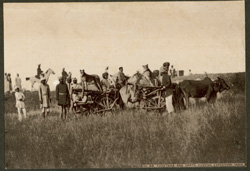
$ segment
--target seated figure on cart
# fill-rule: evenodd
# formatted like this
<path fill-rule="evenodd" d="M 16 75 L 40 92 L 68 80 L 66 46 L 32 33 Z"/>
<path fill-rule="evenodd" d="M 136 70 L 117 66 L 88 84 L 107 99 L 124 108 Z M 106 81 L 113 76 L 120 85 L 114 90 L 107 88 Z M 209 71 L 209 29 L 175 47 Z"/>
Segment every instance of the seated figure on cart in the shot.
<path fill-rule="evenodd" d="M 109 76 L 108 72 L 104 72 L 102 75 L 103 79 L 101 81 L 101 85 L 104 92 L 108 92 L 112 91 L 112 89 L 116 88 L 112 85 L 111 84 L 111 83 L 108 78 L 108 74 Z"/>
<path fill-rule="evenodd" d="M 83 104 L 89 103 L 92 101 L 90 100 L 89 100 L 87 95 L 85 94 L 86 93 L 82 94 L 82 86 L 77 83 L 77 78 L 73 78 L 73 82 L 70 87 L 71 88 L 70 92 L 71 104 L 71 110 L 76 111 L 76 113 L 78 109 L 77 108 L 78 105 Z"/>

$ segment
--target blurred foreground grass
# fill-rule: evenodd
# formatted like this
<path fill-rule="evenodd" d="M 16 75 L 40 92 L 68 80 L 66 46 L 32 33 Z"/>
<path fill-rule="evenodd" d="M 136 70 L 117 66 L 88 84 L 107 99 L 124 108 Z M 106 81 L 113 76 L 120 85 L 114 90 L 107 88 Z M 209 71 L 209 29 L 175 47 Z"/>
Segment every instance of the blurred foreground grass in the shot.
<path fill-rule="evenodd" d="M 28 108 L 28 118 L 22 122 L 17 122 L 16 109 L 10 108 L 12 96 L 6 98 L 9 98 L 5 104 L 6 109 L 5 126 L 6 130 L 5 139 L 5 156 L 6 168 L 11 169 L 32 168 L 102 168 L 141 167 L 142 164 L 161 164 L 194 163 L 244 163 L 246 160 L 246 131 L 245 118 L 246 114 L 245 93 L 241 91 L 230 91 L 224 94 L 222 98 L 213 104 L 200 105 L 179 113 L 159 115 L 155 112 L 142 113 L 135 110 L 130 110 L 120 111 L 103 117 L 92 115 L 88 117 L 75 117 L 71 115 L 67 121 L 62 121 L 58 118 L 59 110 L 55 104 L 49 117 L 45 121 L 40 115 L 39 105 L 36 100 L 37 96 L 36 92 L 34 93 L 26 94 L 27 100 L 25 105 L 33 106 Z"/>

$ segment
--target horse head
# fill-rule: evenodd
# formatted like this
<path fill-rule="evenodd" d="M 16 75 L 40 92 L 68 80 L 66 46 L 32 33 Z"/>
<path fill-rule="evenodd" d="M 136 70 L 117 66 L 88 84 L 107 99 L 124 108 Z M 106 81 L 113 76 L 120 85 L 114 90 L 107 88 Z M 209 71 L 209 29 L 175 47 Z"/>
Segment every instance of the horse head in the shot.
<path fill-rule="evenodd" d="M 46 82 L 48 82 L 50 74 L 53 74 L 54 76 L 55 72 L 51 69 L 49 68 L 44 74 L 45 79 L 46 77 Z"/>
<path fill-rule="evenodd" d="M 54 76 L 55 72 L 50 68 L 44 73 L 44 75 L 48 75 L 53 74 Z"/>
<path fill-rule="evenodd" d="M 127 81 L 129 84 L 134 84 L 138 83 L 143 76 L 141 73 L 137 72 L 135 74 L 130 77 Z"/>
<path fill-rule="evenodd" d="M 116 85 L 118 82 L 118 76 L 114 75 L 110 75 L 109 73 L 109 78 L 110 84 L 116 87 Z"/>

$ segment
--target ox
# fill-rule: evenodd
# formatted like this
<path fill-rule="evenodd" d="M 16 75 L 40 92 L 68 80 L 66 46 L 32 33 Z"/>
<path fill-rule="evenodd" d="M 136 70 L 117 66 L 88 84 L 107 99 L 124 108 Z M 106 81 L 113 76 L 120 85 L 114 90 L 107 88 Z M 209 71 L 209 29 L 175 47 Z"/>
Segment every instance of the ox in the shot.
<path fill-rule="evenodd" d="M 225 90 L 229 90 L 230 88 L 225 81 L 225 80 L 219 77 L 218 76 L 217 80 L 213 81 L 208 77 L 206 77 L 202 80 L 186 80 L 182 81 L 179 85 L 182 93 L 185 99 L 187 109 L 189 106 L 189 97 L 196 98 L 200 98 L 205 97 L 207 100 L 207 102 L 210 102 L 211 99 L 216 98 L 217 92 L 222 92 Z"/>

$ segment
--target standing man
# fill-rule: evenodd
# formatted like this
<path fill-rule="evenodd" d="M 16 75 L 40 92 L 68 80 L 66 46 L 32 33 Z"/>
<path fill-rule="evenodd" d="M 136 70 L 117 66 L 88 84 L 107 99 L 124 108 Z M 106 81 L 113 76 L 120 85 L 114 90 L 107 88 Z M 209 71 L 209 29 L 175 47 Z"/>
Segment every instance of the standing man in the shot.
<path fill-rule="evenodd" d="M 42 110 L 42 115 L 44 118 L 44 120 L 49 113 L 50 111 L 51 96 L 50 92 L 50 88 L 48 84 L 46 82 L 46 78 L 44 77 L 41 78 L 41 83 L 38 90 L 39 94 L 39 98 Z"/>
<path fill-rule="evenodd" d="M 15 86 L 19 87 L 20 91 L 22 88 L 21 81 L 21 77 L 20 79 L 19 74 L 17 74 L 17 77 L 15 79 Z"/>
<path fill-rule="evenodd" d="M 173 72 L 173 78 L 177 77 L 176 71 L 174 67 Z"/>
<path fill-rule="evenodd" d="M 77 84 L 77 78 L 73 78 L 73 82 L 70 87 L 70 93 L 69 91 L 70 95 L 70 102 L 71 102 L 70 106 L 70 110 L 73 110 L 74 108 L 74 102 L 78 100 L 77 92 L 73 90 L 77 89 L 81 89 L 82 87 L 81 86 Z"/>
<path fill-rule="evenodd" d="M 9 87 L 9 91 L 12 92 L 12 83 L 11 74 L 9 72 L 7 79 L 8 77 Z"/>
<path fill-rule="evenodd" d="M 62 80 L 63 78 L 65 82 L 68 76 L 67 71 L 66 73 L 65 68 L 63 68 L 62 73 Z"/>
<path fill-rule="evenodd" d="M 36 77 L 39 79 L 40 79 L 40 75 L 44 72 L 41 70 L 41 64 L 39 64 L 37 69 L 37 73 Z"/>
<path fill-rule="evenodd" d="M 169 62 L 165 62 L 164 64 L 163 62 L 163 67 L 162 65 L 159 71 L 159 78 L 161 85 L 162 83 L 163 72 L 165 74 L 168 74 L 168 71 L 170 63 Z"/>
<path fill-rule="evenodd" d="M 4 92 L 9 92 L 9 86 L 8 75 L 9 74 L 5 73 L 4 78 Z"/>
<path fill-rule="evenodd" d="M 63 78 L 64 77 L 59 77 L 59 83 L 56 87 L 56 99 L 58 103 L 59 106 L 61 106 L 61 111 L 60 115 L 62 119 L 67 119 L 67 109 L 69 106 L 69 101 L 70 99 L 68 87 Z"/>
<path fill-rule="evenodd" d="M 125 76 L 125 74 L 123 72 L 123 67 L 119 67 L 119 71 L 117 77 L 118 75 L 118 82 L 121 86 L 121 87 L 125 85 L 125 83 L 128 78 L 129 77 Z"/>
<path fill-rule="evenodd" d="M 21 121 L 22 121 L 22 119 L 21 110 L 23 113 L 23 117 L 26 118 L 26 114 L 25 103 L 24 104 L 25 97 L 24 95 L 20 90 L 18 86 L 15 86 L 14 89 L 16 91 L 15 93 L 16 103 L 16 107 L 18 111 L 18 120 Z"/>
<path fill-rule="evenodd" d="M 191 69 L 189 69 L 189 75 L 192 75 Z"/>
<path fill-rule="evenodd" d="M 165 87 L 166 103 L 166 108 L 168 113 L 172 113 L 174 110 L 174 108 L 172 102 L 173 91 L 171 85 L 172 85 L 171 80 L 171 78 L 169 74 L 168 75 L 169 67 L 170 63 L 169 62 L 165 62 L 161 68 L 160 69 L 160 75 L 162 79 L 161 80 L 162 85 Z"/>
<path fill-rule="evenodd" d="M 171 65 L 170 74 L 171 72 L 171 76 L 173 79 L 176 75 L 176 72 L 174 67 L 172 66 L 174 65 Z"/>

